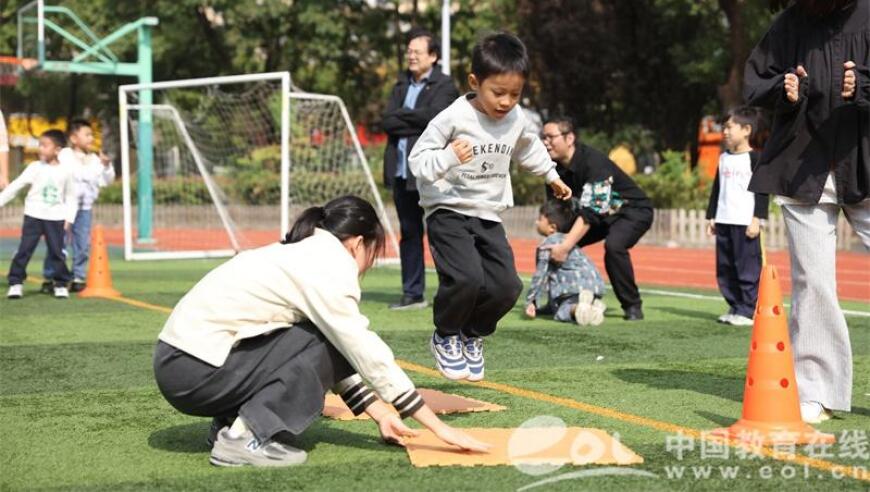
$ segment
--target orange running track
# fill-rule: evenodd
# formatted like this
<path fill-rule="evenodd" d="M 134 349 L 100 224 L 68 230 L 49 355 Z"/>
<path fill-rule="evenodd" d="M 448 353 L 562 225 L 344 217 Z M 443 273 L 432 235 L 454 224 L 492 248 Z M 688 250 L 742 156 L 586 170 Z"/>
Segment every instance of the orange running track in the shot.
<path fill-rule="evenodd" d="M 692 249 L 639 245 L 630 250 L 638 283 L 645 285 L 718 290 L 715 274 L 715 249 Z M 870 302 L 870 254 L 839 251 L 837 257 L 838 294 L 841 299 L 857 301 Z M 223 231 L 207 229 L 186 229 L 182 231 L 155 230 L 156 243 L 163 248 L 185 250 L 230 248 Z M 540 241 L 535 239 L 515 239 L 511 241 L 518 271 L 522 274 L 530 274 L 534 272 L 535 247 Z M 768 259 L 779 271 L 784 293 L 791 293 L 791 284 L 788 251 L 768 251 Z M 254 245 L 267 244 L 277 239 L 275 231 L 244 231 L 243 236 Z M 584 248 L 584 252 L 590 257 L 605 277 L 603 243 L 598 243 Z M 106 242 L 113 246 L 123 246 L 123 233 L 121 229 L 105 229 Z M 0 238 L 18 238 L 21 230 L 13 229 L 0 230 Z M 427 249 L 426 260 L 428 266 L 435 266 Z"/>

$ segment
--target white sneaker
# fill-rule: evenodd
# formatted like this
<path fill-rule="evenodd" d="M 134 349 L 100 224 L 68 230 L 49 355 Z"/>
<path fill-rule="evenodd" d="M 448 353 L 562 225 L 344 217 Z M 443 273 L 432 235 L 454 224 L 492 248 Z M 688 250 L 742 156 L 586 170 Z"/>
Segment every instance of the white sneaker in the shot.
<path fill-rule="evenodd" d="M 594 315 L 592 305 L 594 299 L 594 295 L 592 291 L 583 289 L 579 292 L 577 305 L 575 308 L 574 315 L 576 323 L 581 326 L 585 326 L 590 324 Z"/>
<path fill-rule="evenodd" d="M 7 298 L 12 299 L 20 299 L 23 295 L 23 284 L 13 284 L 15 285 L 10 285 L 9 289 L 7 293 Z"/>
<path fill-rule="evenodd" d="M 809 401 L 805 402 L 801 402 L 800 405 L 801 416 L 803 421 L 810 424 L 817 424 L 831 419 L 833 415 L 831 411 L 818 402 L 814 401 Z"/>
<path fill-rule="evenodd" d="M 463 351 L 463 345 L 459 335 L 447 336 L 442 338 L 435 331 L 430 341 L 430 349 L 435 359 L 437 369 L 446 378 L 452 380 L 460 380 L 467 379 L 470 374 L 467 361 Z"/>
<path fill-rule="evenodd" d="M 732 314 L 730 319 L 728 323 L 735 326 L 753 326 L 754 322 L 752 318 L 748 318 L 744 316 L 736 314 Z"/>
<path fill-rule="evenodd" d="M 729 312 L 719 316 L 717 319 L 717 322 L 720 323 L 726 324 L 730 324 L 733 314 Z"/>
<path fill-rule="evenodd" d="M 229 428 L 225 427 L 218 434 L 210 455 L 210 463 L 216 466 L 229 467 L 249 466 L 260 467 L 278 467 L 293 466 L 303 464 L 307 459 L 307 453 L 290 445 L 273 440 L 262 443 L 255 438 L 250 430 L 236 438 L 230 437 Z"/>
<path fill-rule="evenodd" d="M 590 325 L 597 326 L 603 323 L 604 319 L 604 314 L 606 310 L 606 304 L 600 299 L 597 298 L 593 300 L 591 307 Z"/>
<path fill-rule="evenodd" d="M 69 298 L 69 292 L 67 288 L 68 287 L 60 286 L 55 286 L 54 289 L 54 297 L 57 298 L 62 298 L 64 299 Z"/>

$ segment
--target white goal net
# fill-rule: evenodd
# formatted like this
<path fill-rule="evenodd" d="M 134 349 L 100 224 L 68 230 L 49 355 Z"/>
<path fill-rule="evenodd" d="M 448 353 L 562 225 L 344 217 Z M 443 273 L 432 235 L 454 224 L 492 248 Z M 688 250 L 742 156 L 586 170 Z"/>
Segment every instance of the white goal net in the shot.
<path fill-rule="evenodd" d="M 389 233 L 388 257 L 395 257 L 395 238 L 363 152 L 341 99 L 335 96 L 312 94 L 291 90 L 289 73 L 281 72 L 127 85 L 119 88 L 123 181 L 125 257 L 129 259 L 190 258 L 227 256 L 281 239 L 302 209 L 348 193 L 364 197 L 375 205 Z"/>

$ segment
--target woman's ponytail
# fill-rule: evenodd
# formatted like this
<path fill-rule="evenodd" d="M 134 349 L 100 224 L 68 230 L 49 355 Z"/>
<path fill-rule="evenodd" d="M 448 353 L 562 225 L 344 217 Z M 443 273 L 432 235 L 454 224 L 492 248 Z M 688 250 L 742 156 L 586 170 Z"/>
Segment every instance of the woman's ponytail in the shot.
<path fill-rule="evenodd" d="M 282 243 L 286 244 L 298 242 L 312 235 L 315 228 L 320 228 L 333 234 L 341 241 L 352 237 L 361 236 L 370 255 L 370 264 L 378 256 L 382 255 L 385 248 L 385 234 L 376 212 L 372 205 L 364 199 L 351 195 L 347 195 L 332 200 L 322 207 L 312 207 L 305 210 L 298 218 Z"/>
<path fill-rule="evenodd" d="M 292 228 L 286 235 L 282 243 L 287 244 L 298 242 L 310 236 L 314 233 L 314 229 L 321 226 L 326 215 L 324 207 L 316 206 L 304 210 L 297 219 Z"/>

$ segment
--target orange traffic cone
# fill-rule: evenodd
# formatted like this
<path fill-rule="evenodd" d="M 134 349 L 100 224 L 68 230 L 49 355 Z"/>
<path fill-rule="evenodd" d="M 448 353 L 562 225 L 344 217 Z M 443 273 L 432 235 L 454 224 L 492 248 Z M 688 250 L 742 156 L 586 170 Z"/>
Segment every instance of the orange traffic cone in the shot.
<path fill-rule="evenodd" d="M 86 289 L 79 293 L 79 297 L 119 297 L 121 294 L 113 288 L 112 283 L 107 246 L 104 240 L 103 229 L 101 225 L 96 225 L 93 229 L 92 234 L 91 257 L 88 272 Z"/>
<path fill-rule="evenodd" d="M 754 320 L 744 392 L 742 418 L 730 427 L 714 430 L 713 435 L 765 445 L 784 443 L 804 444 L 809 443 L 834 443 L 834 435 L 820 433 L 802 421 L 801 416 L 793 362 L 793 356 L 776 268 L 766 264 L 762 270 L 759 288 L 759 295 Z"/>

